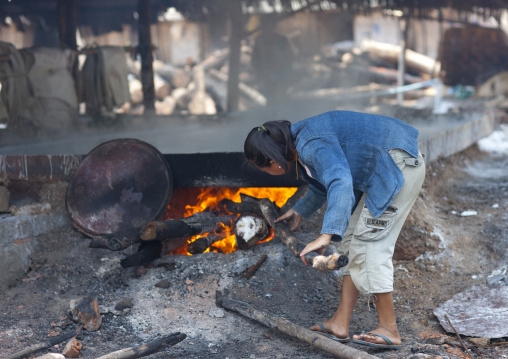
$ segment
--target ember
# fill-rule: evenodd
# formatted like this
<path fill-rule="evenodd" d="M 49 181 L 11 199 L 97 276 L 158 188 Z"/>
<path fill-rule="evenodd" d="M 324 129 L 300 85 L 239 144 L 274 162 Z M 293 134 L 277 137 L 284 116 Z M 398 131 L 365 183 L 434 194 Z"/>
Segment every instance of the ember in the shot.
<path fill-rule="evenodd" d="M 269 188 L 255 188 L 251 187 L 241 188 L 211 187 L 209 188 L 178 188 L 174 189 L 171 201 L 165 214 L 165 219 L 175 219 L 182 218 L 206 211 L 217 211 L 226 213 L 224 209 L 220 207 L 219 202 L 224 199 L 228 199 L 237 202 L 241 202 L 240 193 L 259 198 L 268 198 L 277 204 L 281 208 L 291 196 L 297 191 L 297 187 Z M 237 250 L 236 240 L 232 228 L 224 225 L 220 233 L 223 239 L 214 243 L 203 253 L 212 252 L 230 253 Z M 192 255 L 187 249 L 188 245 L 199 238 L 208 236 L 210 233 L 205 233 L 194 236 L 187 241 L 188 244 L 168 254 Z M 271 240 L 274 237 L 272 229 L 270 235 L 265 241 Z"/>

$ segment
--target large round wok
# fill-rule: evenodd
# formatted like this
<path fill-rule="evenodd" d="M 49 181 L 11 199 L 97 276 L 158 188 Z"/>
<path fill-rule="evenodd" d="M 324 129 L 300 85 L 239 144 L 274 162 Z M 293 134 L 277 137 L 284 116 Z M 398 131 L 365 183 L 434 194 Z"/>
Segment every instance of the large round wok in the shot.
<path fill-rule="evenodd" d="M 73 224 L 77 229 L 91 237 L 97 237 L 103 234 L 114 233 L 141 226 L 160 217 L 164 212 L 171 198 L 173 187 L 173 182 L 171 170 L 166 160 L 156 148 L 142 141 L 134 139 L 119 139 L 103 143 L 92 150 L 87 154 L 69 182 L 66 197 L 66 205 Z"/>

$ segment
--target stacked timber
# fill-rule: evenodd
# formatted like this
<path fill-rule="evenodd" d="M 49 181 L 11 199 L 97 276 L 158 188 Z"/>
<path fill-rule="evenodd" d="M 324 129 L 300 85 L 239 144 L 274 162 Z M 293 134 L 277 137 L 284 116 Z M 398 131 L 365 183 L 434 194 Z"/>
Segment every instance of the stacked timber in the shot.
<path fill-rule="evenodd" d="M 154 60 L 154 81 L 156 100 L 155 106 L 156 114 L 163 115 L 168 115 L 176 113 L 198 115 L 211 115 L 226 111 L 227 103 L 227 92 L 228 72 L 227 61 L 229 53 L 228 49 L 223 49 L 214 52 L 200 63 L 190 63 L 184 66 L 180 67 Z M 245 110 L 253 107 L 266 105 L 266 99 L 259 91 L 247 83 L 251 76 L 245 69 L 241 76 L 242 81 L 240 83 L 240 109 Z M 139 64 L 130 63 L 131 77 L 129 81 L 129 85 L 131 96 L 131 106 L 130 113 L 137 114 L 143 113 L 143 95 L 141 83 L 139 79 Z M 242 50 L 242 60 L 246 69 L 250 61 L 249 48 L 245 46 Z"/>

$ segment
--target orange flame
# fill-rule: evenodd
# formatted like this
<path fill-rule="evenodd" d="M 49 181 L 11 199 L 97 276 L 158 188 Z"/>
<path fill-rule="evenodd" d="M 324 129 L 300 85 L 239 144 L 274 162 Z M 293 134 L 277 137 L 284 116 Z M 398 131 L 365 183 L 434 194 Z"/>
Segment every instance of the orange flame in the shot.
<path fill-rule="evenodd" d="M 241 202 L 240 193 L 259 198 L 268 198 L 277 204 L 281 208 L 286 202 L 296 191 L 296 187 L 263 188 L 251 187 L 239 188 L 217 187 L 211 187 L 209 188 L 178 188 L 173 191 L 171 202 L 165 214 L 165 218 L 172 219 L 184 218 L 196 213 L 217 209 L 218 203 L 224 199 L 228 199 L 237 202 Z M 225 226 L 222 232 L 227 237 L 215 243 L 204 252 L 212 252 L 230 253 L 237 250 L 235 236 L 232 228 Z M 187 245 L 169 253 L 172 254 L 191 255 L 187 250 Z M 208 233 L 195 236 L 189 239 L 186 244 L 192 243 L 198 238 L 208 235 Z M 273 230 L 271 236 L 262 242 L 270 240 L 273 236 Z"/>

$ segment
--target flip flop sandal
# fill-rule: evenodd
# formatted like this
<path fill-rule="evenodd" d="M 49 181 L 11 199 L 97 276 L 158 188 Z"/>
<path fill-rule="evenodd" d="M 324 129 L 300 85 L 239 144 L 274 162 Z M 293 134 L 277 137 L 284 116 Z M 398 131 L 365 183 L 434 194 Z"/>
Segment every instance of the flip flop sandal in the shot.
<path fill-rule="evenodd" d="M 359 340 L 353 339 L 352 342 L 358 344 L 374 347 L 378 348 L 389 349 L 400 349 L 402 345 L 395 345 L 390 339 L 385 336 L 381 334 L 370 332 L 372 333 L 365 333 L 368 335 L 377 336 L 383 339 L 386 343 L 387 344 L 380 344 L 369 342 L 363 339 Z"/>
<path fill-rule="evenodd" d="M 350 341 L 350 339 L 349 337 L 345 337 L 343 338 L 337 337 L 330 333 L 328 333 L 321 322 L 319 322 L 318 325 L 322 331 L 323 332 L 316 331 L 317 333 L 337 342 L 342 343 L 346 343 Z"/>

